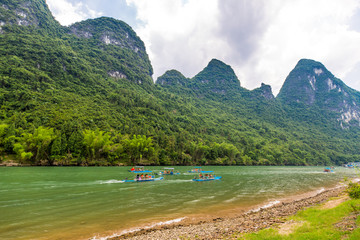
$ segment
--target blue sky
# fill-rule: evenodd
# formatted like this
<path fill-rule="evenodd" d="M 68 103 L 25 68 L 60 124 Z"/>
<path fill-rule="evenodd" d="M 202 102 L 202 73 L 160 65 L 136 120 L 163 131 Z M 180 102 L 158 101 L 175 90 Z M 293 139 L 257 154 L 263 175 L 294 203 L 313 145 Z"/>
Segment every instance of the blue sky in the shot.
<path fill-rule="evenodd" d="M 243 87 L 252 89 L 260 86 L 262 82 L 271 85 L 275 94 L 277 94 L 287 76 L 301 58 L 307 58 L 322 62 L 331 72 L 351 87 L 360 90 L 360 0 L 201 0 L 45 0 L 56 19 L 63 25 L 68 25 L 81 20 L 103 16 L 111 17 L 125 21 L 134 29 L 144 42 L 154 69 L 154 81 L 167 70 L 175 69 L 181 72 L 187 77 L 192 77 L 203 69 L 212 58 L 216 58 L 232 66 Z"/>

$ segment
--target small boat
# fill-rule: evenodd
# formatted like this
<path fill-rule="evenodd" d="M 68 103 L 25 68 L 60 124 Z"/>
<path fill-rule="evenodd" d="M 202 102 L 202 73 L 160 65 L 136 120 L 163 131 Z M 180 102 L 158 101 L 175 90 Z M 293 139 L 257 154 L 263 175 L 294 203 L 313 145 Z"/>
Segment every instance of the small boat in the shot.
<path fill-rule="evenodd" d="M 133 178 L 135 179 L 126 179 L 122 181 L 127 182 L 149 182 L 163 180 L 163 177 L 160 177 L 156 178 L 155 175 L 142 174 L 138 174 Z"/>
<path fill-rule="evenodd" d="M 163 175 L 178 175 L 181 173 L 177 172 L 174 172 L 174 168 L 163 168 L 165 169 L 158 174 Z"/>
<path fill-rule="evenodd" d="M 199 176 L 199 178 L 195 177 L 195 178 L 191 180 L 194 181 L 198 182 L 207 181 L 219 180 L 223 177 L 221 176 L 217 176 L 209 174 L 210 175 L 206 174 L 204 177 L 201 173 Z"/>
<path fill-rule="evenodd" d="M 149 182 L 163 180 L 163 177 L 157 177 L 159 178 L 144 179 L 136 179 L 138 178 L 132 179 L 125 179 L 124 182 Z"/>
<path fill-rule="evenodd" d="M 132 167 L 129 171 L 129 172 L 136 173 L 148 173 L 153 172 L 149 170 L 145 170 L 144 167 L 145 166 L 134 166 L 136 167 Z"/>
<path fill-rule="evenodd" d="M 333 173 L 335 171 L 331 168 L 328 167 L 324 169 L 324 173 L 325 172 Z"/>
<path fill-rule="evenodd" d="M 191 170 L 187 172 L 192 173 L 210 173 L 214 171 L 206 171 L 202 170 L 202 167 L 195 167 Z"/>

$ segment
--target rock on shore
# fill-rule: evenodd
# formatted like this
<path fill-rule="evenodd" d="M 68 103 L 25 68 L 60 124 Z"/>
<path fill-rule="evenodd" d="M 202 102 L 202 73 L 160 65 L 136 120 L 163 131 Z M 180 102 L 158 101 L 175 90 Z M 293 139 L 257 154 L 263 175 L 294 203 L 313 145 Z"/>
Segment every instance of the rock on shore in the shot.
<path fill-rule="evenodd" d="M 164 226 L 160 228 L 146 229 L 112 238 L 110 240 L 129 239 L 133 240 L 156 239 L 221 239 L 225 237 L 228 239 L 235 233 L 244 233 L 257 231 L 261 229 L 267 228 L 275 224 L 284 223 L 284 218 L 294 214 L 300 210 L 323 202 L 332 197 L 340 196 L 346 188 L 344 186 L 323 191 L 315 196 L 304 198 L 298 200 L 281 202 L 271 207 L 252 211 L 243 214 L 237 217 L 231 218 L 217 218 L 204 222 L 204 221 L 194 224 L 184 224 L 180 223 L 176 225 L 168 226 Z"/>

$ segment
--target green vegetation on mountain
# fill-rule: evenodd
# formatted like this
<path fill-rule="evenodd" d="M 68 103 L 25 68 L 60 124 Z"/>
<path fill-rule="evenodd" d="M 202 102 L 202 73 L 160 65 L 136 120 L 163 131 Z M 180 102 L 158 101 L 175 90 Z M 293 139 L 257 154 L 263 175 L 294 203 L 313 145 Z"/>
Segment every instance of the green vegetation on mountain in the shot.
<path fill-rule="evenodd" d="M 336 119 L 344 129 L 350 126 L 354 126 L 359 127 L 360 115 L 360 109 L 357 104 L 360 103 L 360 93 L 357 91 L 345 85 L 341 80 L 337 78 L 320 63 L 312 60 L 303 59 L 298 62 L 295 68 L 291 71 L 277 97 L 280 101 L 291 107 L 294 110 L 303 112 L 302 109 L 308 109 L 318 116 L 326 118 L 332 121 Z M 314 119 L 311 117 L 306 117 L 310 120 Z"/>
<path fill-rule="evenodd" d="M 294 87 L 301 88 L 302 84 L 292 83 L 287 79 L 278 98 L 273 98 L 270 86 L 264 85 L 252 91 L 242 88 L 232 68 L 218 60 L 212 60 L 206 68 L 190 80 L 175 70 L 168 71 L 154 84 L 151 77 L 153 71 L 143 43 L 133 30 L 124 22 L 105 17 L 81 22 L 68 27 L 62 27 L 52 17 L 44 0 L 31 1 L 4 1 L 0 8 L 0 21 L 4 23 L 0 30 L 0 152 L 2 159 L 15 159 L 23 164 L 96 165 L 160 164 L 164 165 L 185 164 L 297 165 L 339 164 L 359 159 L 358 122 L 356 118 L 348 119 L 348 112 L 354 113 L 357 109 L 353 103 L 354 108 L 324 108 L 331 105 L 331 96 L 338 100 L 339 91 L 330 91 L 323 105 L 292 104 L 292 93 L 285 94 L 285 89 L 292 92 Z M 343 99 L 359 104 L 358 92 L 351 90 L 340 82 L 331 78 L 333 84 L 341 87 L 349 94 Z M 296 91 L 307 100 L 306 91 Z M 19 8 L 25 13 L 19 15 Z M 319 90 L 318 95 L 325 94 Z"/>
<path fill-rule="evenodd" d="M 237 94 L 240 90 L 240 83 L 233 70 L 230 66 L 225 64 L 218 60 L 212 59 L 204 70 L 199 73 L 194 77 L 192 82 L 191 87 L 201 94 L 208 94 L 213 93 L 222 95 Z"/>
<path fill-rule="evenodd" d="M 11 28 L 11 30 L 17 32 L 28 31 L 36 32 L 44 35 L 45 34 L 51 36 L 58 36 L 64 32 L 64 28 L 55 20 L 47 6 L 43 0 L 33 0 L 29 1 L 19 0 L 2 0 L 0 7 L 0 33 L 3 32 L 1 28 Z M 23 28 L 20 26 L 25 26 L 26 30 Z"/>

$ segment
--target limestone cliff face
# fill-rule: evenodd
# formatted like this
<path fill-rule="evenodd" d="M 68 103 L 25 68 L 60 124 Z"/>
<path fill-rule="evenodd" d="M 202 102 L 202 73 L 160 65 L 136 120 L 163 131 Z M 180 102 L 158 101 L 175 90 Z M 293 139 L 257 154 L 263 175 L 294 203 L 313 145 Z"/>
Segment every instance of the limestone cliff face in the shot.
<path fill-rule="evenodd" d="M 90 19 L 80 22 L 74 24 L 69 27 L 69 34 L 73 34 L 88 41 L 91 41 L 98 45 L 98 47 L 104 51 L 111 51 L 111 55 L 114 51 L 118 52 L 118 56 L 132 54 L 133 58 L 138 59 L 138 63 L 142 63 L 141 68 L 151 77 L 153 73 L 153 70 L 143 42 L 137 35 L 129 25 L 122 21 L 107 17 L 102 17 L 95 19 Z M 120 78 L 127 78 L 126 74 L 120 69 L 112 69 L 108 74 L 113 77 Z M 124 51 L 128 51 L 125 54 Z"/>
<path fill-rule="evenodd" d="M 6 26 L 30 26 L 47 30 L 47 32 L 53 34 L 59 32 L 62 28 L 60 24 L 55 20 L 50 11 L 45 1 L 46 0 L 28 0 L 10 1 L 4 0 L 0 5 L 0 33 L 4 34 Z"/>
<path fill-rule="evenodd" d="M 296 105 L 315 106 L 320 109 L 338 113 L 338 120 L 342 126 L 345 124 L 359 124 L 360 118 L 360 93 L 357 91 L 349 87 L 327 70 L 323 64 L 312 60 L 302 59 L 290 73 L 283 85 L 277 98 L 286 104 Z"/>
<path fill-rule="evenodd" d="M 146 83 L 149 84 L 153 84 L 151 77 L 153 73 L 153 70 L 143 42 L 137 35 L 129 25 L 122 21 L 107 17 L 100 17 L 102 18 L 90 19 L 70 25 L 68 29 L 68 34 L 74 35 L 86 42 L 89 42 L 102 51 L 120 60 L 117 68 L 112 68 L 108 70 L 108 76 L 115 78 L 129 79 L 128 74 L 129 71 L 138 71 L 147 75 L 147 79 L 136 79 L 135 81 L 140 84 Z"/>
<path fill-rule="evenodd" d="M 129 25 L 122 21 L 107 17 L 103 17 L 95 19 L 90 19 L 74 24 L 69 27 L 71 33 L 81 38 L 94 39 L 101 42 L 106 45 L 114 45 L 119 47 L 128 49 L 136 53 L 140 56 L 146 56 L 146 51 L 145 46 L 141 39 L 140 39 Z"/>

